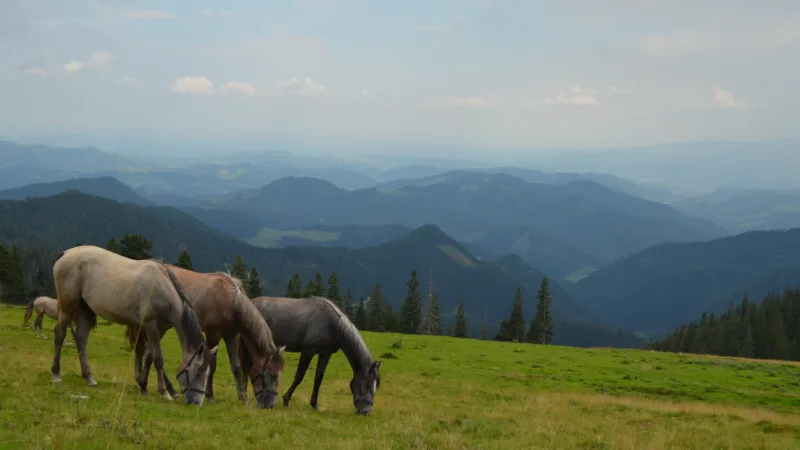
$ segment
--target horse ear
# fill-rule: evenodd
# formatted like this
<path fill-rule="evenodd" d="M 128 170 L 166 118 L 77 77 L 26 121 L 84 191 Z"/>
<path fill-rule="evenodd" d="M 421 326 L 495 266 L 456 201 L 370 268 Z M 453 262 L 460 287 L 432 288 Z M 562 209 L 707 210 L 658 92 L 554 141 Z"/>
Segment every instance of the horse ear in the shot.
<path fill-rule="evenodd" d="M 218 346 L 219 345 L 215 346 L 210 350 L 210 355 L 214 355 L 217 351 L 218 350 Z"/>
<path fill-rule="evenodd" d="M 286 348 L 286 346 L 280 346 L 278 350 L 278 354 L 283 354 Z"/>
<path fill-rule="evenodd" d="M 205 343 L 201 343 L 196 352 L 196 354 L 200 355 L 204 355 L 203 354 L 205 350 Z"/>
<path fill-rule="evenodd" d="M 382 363 L 380 360 L 373 363 L 373 368 L 377 371 L 380 367 Z"/>

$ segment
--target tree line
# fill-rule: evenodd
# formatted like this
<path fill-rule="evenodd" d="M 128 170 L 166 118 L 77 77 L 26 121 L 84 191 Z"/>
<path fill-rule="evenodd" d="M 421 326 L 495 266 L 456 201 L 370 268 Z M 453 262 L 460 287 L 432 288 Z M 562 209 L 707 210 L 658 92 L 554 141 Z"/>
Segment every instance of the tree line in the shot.
<path fill-rule="evenodd" d="M 678 352 L 754 358 L 761 359 L 800 360 L 800 289 L 787 289 L 782 293 L 770 293 L 759 303 L 751 301 L 746 294 L 738 304 L 731 301 L 727 311 L 721 315 L 704 313 L 699 320 L 679 327 L 662 339 L 648 344 L 646 348 L 658 351 Z"/>
<path fill-rule="evenodd" d="M 380 332 L 394 332 L 410 334 L 445 335 L 463 338 L 470 337 L 466 309 L 463 301 L 459 302 L 454 321 L 444 330 L 437 296 L 431 289 L 425 299 L 421 293 L 416 270 L 412 270 L 407 283 L 407 294 L 398 312 L 383 295 L 380 282 L 376 283 L 368 296 L 355 299 L 349 287 L 342 292 L 341 283 L 335 271 L 330 273 L 326 283 L 321 273 L 317 272 L 314 278 L 303 284 L 299 273 L 295 272 L 287 283 L 285 296 L 291 298 L 304 298 L 318 296 L 328 298 L 342 310 L 360 330 Z M 41 262 L 55 258 L 51 255 L 37 259 L 35 275 L 27 277 L 21 250 L 13 243 L 8 249 L 0 244 L 0 300 L 6 303 L 25 304 L 30 298 L 40 295 L 55 295 L 51 276 L 46 278 L 42 268 L 53 262 Z M 526 332 L 521 289 L 516 290 L 509 319 L 502 321 L 495 340 L 551 344 L 555 330 L 551 318 L 551 297 L 548 287 L 548 279 L 544 278 L 538 293 L 537 311 Z M 106 246 L 107 250 L 135 260 L 152 259 L 152 242 L 144 235 L 134 233 L 111 239 Z M 254 298 L 262 295 L 261 279 L 257 269 L 253 266 L 249 271 L 242 255 L 236 254 L 229 273 L 241 280 L 249 297 Z M 194 271 L 189 250 L 183 249 L 174 265 Z M 488 340 L 485 315 L 479 339 Z"/>

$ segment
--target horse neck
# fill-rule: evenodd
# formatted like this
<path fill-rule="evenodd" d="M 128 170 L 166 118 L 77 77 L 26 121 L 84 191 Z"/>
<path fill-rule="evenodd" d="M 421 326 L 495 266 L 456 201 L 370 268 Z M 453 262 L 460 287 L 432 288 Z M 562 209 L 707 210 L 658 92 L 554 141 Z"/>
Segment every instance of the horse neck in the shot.
<path fill-rule="evenodd" d="M 372 366 L 373 360 L 369 351 L 365 343 L 355 327 L 345 317 L 341 317 L 340 320 L 341 343 L 340 347 L 350 364 L 354 374 L 365 372 Z"/>
<path fill-rule="evenodd" d="M 234 293 L 235 297 L 234 302 L 236 310 L 236 314 L 239 324 L 240 332 L 250 347 L 251 353 L 267 357 L 277 352 L 277 347 L 274 342 L 271 330 L 261 314 L 249 298 L 237 288 Z"/>

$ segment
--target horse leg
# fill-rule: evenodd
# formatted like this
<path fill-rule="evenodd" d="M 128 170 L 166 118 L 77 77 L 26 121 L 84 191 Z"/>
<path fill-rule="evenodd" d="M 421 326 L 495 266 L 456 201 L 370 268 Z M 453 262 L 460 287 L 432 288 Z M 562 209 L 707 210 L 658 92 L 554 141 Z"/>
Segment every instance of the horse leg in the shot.
<path fill-rule="evenodd" d="M 313 408 L 318 409 L 317 403 L 319 390 L 322 382 L 327 365 L 332 355 L 331 353 L 320 353 L 318 356 L 318 361 L 315 376 L 314 385 L 311 398 L 310 404 Z"/>
<path fill-rule="evenodd" d="M 240 401 L 246 401 L 247 397 L 247 382 L 243 380 L 241 362 L 239 359 L 238 351 L 236 341 L 236 334 L 231 335 L 227 335 L 223 337 L 228 355 L 231 368 L 236 384 L 238 397 Z M 209 380 L 211 380 L 211 375 L 216 364 L 216 352 L 213 357 L 212 370 Z M 208 347 L 213 348 L 210 343 Z"/>
<path fill-rule="evenodd" d="M 216 353 L 215 352 L 210 363 L 210 372 L 207 381 L 206 392 L 206 396 L 211 403 L 215 403 L 213 392 L 213 379 L 215 371 L 216 371 L 217 359 Z M 207 348 L 213 348 L 219 344 L 220 338 L 220 333 L 216 332 L 209 333 L 207 330 L 206 335 Z M 238 388 L 238 381 L 237 383 L 237 390 Z"/>
<path fill-rule="evenodd" d="M 82 375 L 87 382 L 88 386 L 93 387 L 97 385 L 97 382 L 93 379 L 87 356 L 86 348 L 91 327 L 90 319 L 86 313 L 82 311 L 78 313 L 77 322 L 77 329 L 74 335 L 76 345 L 78 350 Z M 58 328 L 63 329 L 62 336 L 66 336 L 66 327 L 62 326 Z"/>
<path fill-rule="evenodd" d="M 161 335 L 155 323 L 151 323 L 144 327 L 153 356 L 153 362 L 156 369 L 156 372 L 158 384 L 158 392 L 162 394 L 167 400 L 172 400 L 172 397 L 166 387 L 164 372 L 164 361 L 160 341 Z"/>
<path fill-rule="evenodd" d="M 47 339 L 46 335 L 43 330 L 42 326 L 44 314 L 42 311 L 42 313 L 38 313 L 36 318 L 34 322 L 34 329 L 36 333 L 37 338 L 39 337 L 40 331 L 45 340 L 46 339 Z"/>
<path fill-rule="evenodd" d="M 54 356 L 51 371 L 53 375 L 53 383 L 59 383 L 62 381 L 60 374 L 60 366 L 61 352 L 66 332 L 67 324 L 69 324 L 71 320 L 71 316 L 62 309 L 59 313 L 58 322 L 54 330 L 55 337 L 54 338 Z"/>
<path fill-rule="evenodd" d="M 143 366 L 143 378 L 140 378 L 139 384 L 143 394 L 146 394 L 149 374 L 150 369 L 153 363 L 153 353 L 149 345 L 145 354 Z M 167 390 L 171 396 L 176 397 L 179 395 L 175 390 L 169 378 L 165 372 L 164 377 L 164 381 L 166 385 Z"/>
<path fill-rule="evenodd" d="M 310 363 L 315 353 L 307 351 L 301 353 L 294 380 L 285 394 L 283 395 L 284 407 L 288 407 L 290 401 L 294 391 L 302 381 Z"/>

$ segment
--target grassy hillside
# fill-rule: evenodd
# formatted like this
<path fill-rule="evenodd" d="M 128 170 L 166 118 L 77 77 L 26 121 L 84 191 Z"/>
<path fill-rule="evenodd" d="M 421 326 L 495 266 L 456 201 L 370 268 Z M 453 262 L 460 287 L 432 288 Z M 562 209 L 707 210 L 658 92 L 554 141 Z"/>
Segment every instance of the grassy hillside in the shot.
<path fill-rule="evenodd" d="M 80 244 L 106 245 L 112 237 L 118 238 L 127 233 L 142 233 L 154 243 L 153 255 L 173 263 L 182 249 L 187 248 L 198 271 L 225 270 L 238 252 L 250 267 L 256 267 L 261 275 L 262 288 L 266 294 L 282 295 L 293 272 L 299 272 L 305 283 L 319 271 L 326 280 L 331 271 L 336 271 L 343 289 L 349 287 L 356 298 L 367 295 L 379 281 L 386 299 L 398 310 L 407 292 L 406 282 L 411 271 L 416 269 L 425 282 L 430 269 L 434 274 L 439 304 L 446 324 L 452 323 L 458 302 L 463 300 L 467 306 L 469 323 L 476 334 L 480 328 L 484 310 L 488 317 L 488 328 L 492 336 L 500 322 L 508 317 L 515 289 L 520 286 L 524 290 L 526 318 L 530 320 L 535 310 L 535 294 L 543 274 L 519 261 L 518 272 L 527 276 L 518 278 L 495 263 L 479 260 L 435 226 L 423 227 L 397 240 L 378 246 L 354 250 L 336 247 L 297 247 L 282 249 L 266 249 L 255 247 L 223 234 L 181 211 L 168 207 L 138 207 L 72 191 L 51 197 L 20 201 L 0 201 L 0 243 L 15 242 L 24 248 L 51 248 L 50 265 L 59 251 Z M 591 322 L 593 317 L 556 284 L 552 282 L 554 320 Z M 590 327 L 576 335 L 585 343 L 587 333 L 594 338 L 594 345 L 619 345 L 619 336 L 616 331 Z M 573 326 L 556 335 L 556 343 L 575 344 L 568 330 L 577 330 Z M 643 342 L 626 334 L 628 346 L 640 346 Z"/>
<path fill-rule="evenodd" d="M 464 172 L 452 172 L 435 178 L 428 184 L 385 191 L 373 189 L 346 191 L 320 179 L 287 177 L 272 183 L 257 191 L 219 200 L 221 206 L 242 210 L 268 220 L 276 215 L 297 217 L 295 228 L 312 227 L 318 224 L 330 226 L 351 224 L 366 225 L 396 224 L 413 228 L 434 222 L 455 239 L 480 245 L 499 254 L 513 252 L 521 255 L 530 263 L 559 278 L 586 267 L 603 264 L 658 243 L 701 240 L 726 235 L 726 231 L 706 220 L 686 217 L 667 205 L 648 201 L 610 190 L 594 182 L 584 181 L 558 185 L 532 184 L 507 175 Z M 523 248 L 519 249 L 518 242 L 527 240 Z M 508 246 L 494 247 L 502 242 Z"/>
<path fill-rule="evenodd" d="M 44 327 L 51 340 L 36 339 L 32 330 L 21 329 L 23 309 L 0 306 L 0 345 L 6 366 L 16 369 L 0 371 L 0 443 L 5 448 L 49 448 L 72 449 L 115 448 L 248 448 L 270 446 L 285 448 L 466 448 L 635 449 L 798 448 L 797 435 L 800 425 L 799 367 L 795 364 L 635 351 L 599 349 L 592 350 L 404 335 L 402 349 L 390 348 L 396 335 L 363 333 L 373 357 L 382 359 L 382 381 L 371 416 L 355 416 L 348 387 L 351 372 L 342 353 L 335 354 L 328 367 L 320 395 L 320 412 L 307 406 L 313 382 L 310 374 L 298 388 L 288 409 L 257 410 L 251 397 L 247 406 L 238 402 L 224 347 L 220 349 L 215 385 L 217 403 L 187 408 L 179 397 L 170 404 L 153 391 L 143 398 L 134 383 L 132 353 L 124 346 L 122 326 L 101 324 L 89 337 L 88 352 L 98 387 L 89 389 L 82 380 L 75 347 L 65 345 L 62 356 L 62 385 L 51 384 L 52 320 L 45 319 Z M 167 371 L 173 380 L 180 351 L 172 329 L 162 340 Z M 285 392 L 297 364 L 297 354 L 289 354 L 279 392 Z M 155 376 L 151 370 L 150 386 L 155 386 Z"/>
<path fill-rule="evenodd" d="M 769 291 L 781 291 L 787 286 L 793 287 L 800 284 L 800 228 L 783 231 L 750 232 L 709 242 L 661 245 L 631 256 L 591 274 L 578 284 L 584 304 L 611 323 L 629 330 L 662 333 L 698 317 L 704 312 L 719 312 L 725 310 L 730 300 L 738 301 L 746 291 L 756 298 L 762 297 Z"/>

